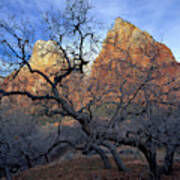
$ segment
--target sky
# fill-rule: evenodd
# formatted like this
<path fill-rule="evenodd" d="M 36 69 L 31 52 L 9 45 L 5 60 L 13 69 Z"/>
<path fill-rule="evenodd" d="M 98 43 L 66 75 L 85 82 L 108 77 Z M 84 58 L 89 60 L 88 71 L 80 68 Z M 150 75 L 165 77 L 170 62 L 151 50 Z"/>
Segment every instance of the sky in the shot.
<path fill-rule="evenodd" d="M 146 31 L 152 35 L 156 40 L 166 44 L 172 51 L 177 60 L 180 62 L 180 0 L 97 0 L 95 4 L 98 8 L 99 17 L 101 17 L 106 21 L 104 22 L 113 23 L 114 19 L 119 16 L 135 25 L 141 29 Z"/>
<path fill-rule="evenodd" d="M 121 17 L 126 20 L 130 22 L 141 29 L 146 31 L 152 35 L 156 40 L 161 42 L 167 45 L 172 51 L 176 59 L 176 60 L 180 62 L 180 0 L 91 0 L 94 7 L 93 12 L 98 21 L 106 24 L 104 31 L 105 33 L 111 26 L 117 17 Z M 65 0 L 5 0 L 0 0 L 0 15 L 1 17 L 12 14 L 16 14 L 16 16 L 20 16 L 24 14 L 29 18 L 38 23 L 37 18 L 38 13 L 43 10 L 51 8 L 51 5 L 62 8 Z"/>

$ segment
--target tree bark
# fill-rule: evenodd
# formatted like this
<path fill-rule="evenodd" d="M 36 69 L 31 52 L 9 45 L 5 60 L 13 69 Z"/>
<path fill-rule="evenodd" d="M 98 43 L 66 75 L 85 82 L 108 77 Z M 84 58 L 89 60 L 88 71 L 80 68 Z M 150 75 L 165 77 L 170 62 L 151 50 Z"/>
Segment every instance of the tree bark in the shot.
<path fill-rule="evenodd" d="M 10 171 L 8 167 L 5 167 L 6 179 L 7 180 L 12 180 L 12 177 Z"/>
<path fill-rule="evenodd" d="M 103 145 L 109 149 L 114 159 L 114 160 L 116 163 L 118 167 L 119 171 L 127 171 L 127 169 L 121 159 L 118 153 L 117 152 L 116 148 L 113 144 L 107 143 L 102 143 L 102 145 Z"/>
<path fill-rule="evenodd" d="M 154 180 L 160 180 L 160 174 L 158 168 L 158 166 L 156 160 L 156 155 L 154 153 L 150 153 L 149 157 L 148 155 L 147 158 L 149 165 L 151 173 L 152 173 L 151 178 Z"/>
<path fill-rule="evenodd" d="M 111 164 L 108 157 L 101 148 L 96 145 L 92 145 L 92 147 L 100 156 L 103 162 L 106 169 L 111 169 Z"/>
<path fill-rule="evenodd" d="M 163 164 L 162 173 L 167 174 L 165 175 L 170 175 L 173 171 L 173 166 L 174 156 L 176 148 L 176 147 L 171 146 L 167 146 L 166 149 L 166 153 Z"/>
<path fill-rule="evenodd" d="M 156 157 L 156 151 L 155 147 L 147 148 L 146 145 L 142 145 L 142 144 L 138 146 L 139 149 L 144 155 L 145 156 L 149 166 L 151 174 L 150 175 L 150 179 L 153 180 L 159 180 L 161 179 L 160 174 L 160 173 L 157 162 Z"/>

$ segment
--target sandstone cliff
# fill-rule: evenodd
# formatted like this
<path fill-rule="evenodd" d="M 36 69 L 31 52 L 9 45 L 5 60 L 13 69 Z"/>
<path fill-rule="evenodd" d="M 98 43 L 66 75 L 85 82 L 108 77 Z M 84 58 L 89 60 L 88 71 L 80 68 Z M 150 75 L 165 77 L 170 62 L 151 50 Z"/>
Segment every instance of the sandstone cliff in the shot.
<path fill-rule="evenodd" d="M 156 84 L 162 85 L 174 78 L 180 78 L 180 64 L 176 62 L 176 61 L 170 49 L 165 45 L 156 41 L 153 37 L 146 32 L 141 30 L 130 23 L 120 18 L 117 18 L 113 27 L 107 34 L 107 36 L 104 41 L 102 49 L 99 55 L 94 62 L 92 66 L 91 79 L 94 79 L 94 92 L 98 92 L 99 96 L 103 96 L 102 92 L 105 88 L 109 94 L 111 89 L 111 96 L 118 96 L 118 94 L 121 94 L 119 89 L 122 85 L 125 79 L 129 81 L 129 82 L 125 90 L 136 87 L 134 85 L 142 82 L 146 76 L 148 70 L 153 66 L 156 71 Z M 141 68 L 144 72 L 140 72 L 137 68 Z M 163 88 L 167 90 L 169 88 L 165 87 Z M 97 91 L 97 87 L 101 87 Z M 112 92 L 112 87 L 114 89 Z"/>
<path fill-rule="evenodd" d="M 137 63 L 142 66 L 146 67 L 151 64 L 155 57 L 157 63 L 160 64 L 165 64 L 173 62 L 175 62 L 175 60 L 170 49 L 163 44 L 160 43 L 155 41 L 151 35 L 150 35 L 146 32 L 141 30 L 130 23 L 120 18 L 117 18 L 115 22 L 114 27 L 109 31 L 105 40 L 104 41 L 102 51 L 99 56 L 96 60 L 95 63 L 100 61 L 101 58 L 104 58 L 103 62 L 109 63 L 106 61 L 114 59 L 121 59 L 125 61 L 130 61 L 133 63 Z"/>
<path fill-rule="evenodd" d="M 58 87 L 60 93 L 78 108 L 82 107 L 88 100 L 93 98 L 96 96 L 101 102 L 104 98 L 108 99 L 117 98 L 121 93 L 120 87 L 124 86 L 124 91 L 132 91 L 143 81 L 146 74 L 146 70 L 152 66 L 159 68 L 156 72 L 157 80 L 156 78 L 155 83 L 160 85 L 167 82 L 169 80 L 179 78 L 180 74 L 180 65 L 175 60 L 169 48 L 163 44 L 154 40 L 152 36 L 136 27 L 130 23 L 120 18 L 117 18 L 113 28 L 108 33 L 103 45 L 102 50 L 99 55 L 93 63 L 91 72 L 88 77 L 83 77 L 83 75 L 77 72 L 73 73 L 64 80 L 63 87 Z M 59 49 L 56 42 L 52 41 L 44 41 L 40 40 L 35 43 L 32 56 L 29 62 L 32 67 L 41 71 L 48 75 L 52 79 L 56 73 L 60 73 L 62 69 L 66 66 L 62 53 Z M 50 88 L 42 77 L 36 74 L 31 74 L 25 66 L 14 80 L 13 77 L 13 73 L 4 80 L 2 87 L 8 91 L 15 90 L 28 91 L 38 95 L 44 95 L 50 92 Z M 28 107 L 33 104 L 28 98 L 22 97 L 4 98 L 3 101 L 12 104 L 17 104 L 21 107 Z M 58 108 L 53 102 L 45 102 L 40 104 L 45 108 L 48 104 L 51 108 Z M 30 108 L 33 112 L 41 109 L 38 102 Z M 124 85 L 124 80 L 129 80 L 125 87 Z M 162 90 L 167 90 L 167 87 L 162 87 Z M 125 99 L 129 97 L 127 92 L 127 96 Z"/>
<path fill-rule="evenodd" d="M 46 41 L 40 40 L 35 43 L 33 50 L 33 53 L 29 62 L 33 70 L 34 69 L 39 70 L 49 77 L 52 81 L 56 74 L 62 73 L 62 69 L 66 68 L 67 64 L 64 59 L 63 54 L 55 41 Z M 25 65 L 14 79 L 15 72 L 6 77 L 1 87 L 2 87 L 8 91 L 28 91 L 35 95 L 45 95 L 51 92 L 51 89 L 46 80 L 36 73 L 30 73 L 28 68 Z M 2 104 L 8 104 L 15 105 L 15 108 L 19 107 L 28 109 L 32 112 L 42 111 L 42 106 L 45 108 L 49 106 L 53 109 L 57 108 L 57 105 L 52 102 L 38 102 L 34 103 L 30 99 L 23 97 L 18 96 L 16 97 L 7 97 L 2 99 Z M 58 87 L 59 91 L 62 95 L 62 96 L 66 97 L 71 100 L 72 98 L 76 102 L 79 100 L 81 95 L 78 95 L 78 93 L 80 86 L 75 86 L 78 84 L 80 85 L 82 80 L 82 74 L 78 73 L 79 72 L 74 72 L 65 79 L 63 83 L 65 87 Z M 39 103 L 42 105 L 40 107 Z"/>

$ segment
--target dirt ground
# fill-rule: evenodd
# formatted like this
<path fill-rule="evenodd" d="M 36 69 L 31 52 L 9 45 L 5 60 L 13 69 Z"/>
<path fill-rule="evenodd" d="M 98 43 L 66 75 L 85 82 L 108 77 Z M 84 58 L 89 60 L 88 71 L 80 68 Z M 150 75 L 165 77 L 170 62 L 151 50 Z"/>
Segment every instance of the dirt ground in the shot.
<path fill-rule="evenodd" d="M 114 163 L 112 159 L 111 158 L 112 166 L 113 166 L 111 170 L 108 170 L 104 169 L 102 162 L 97 156 L 93 156 L 95 157 L 84 157 L 78 158 L 70 161 L 59 163 L 54 163 L 49 165 L 36 167 L 16 175 L 13 179 L 16 180 L 71 180 L 141 180 L 145 180 L 148 176 L 149 171 L 146 162 L 132 158 L 123 158 L 123 160 L 129 170 L 126 172 L 119 172 Z M 164 176 L 163 175 L 162 180 L 180 180 L 180 162 L 175 162 L 174 167 L 174 171 L 172 175 L 170 176 Z"/>

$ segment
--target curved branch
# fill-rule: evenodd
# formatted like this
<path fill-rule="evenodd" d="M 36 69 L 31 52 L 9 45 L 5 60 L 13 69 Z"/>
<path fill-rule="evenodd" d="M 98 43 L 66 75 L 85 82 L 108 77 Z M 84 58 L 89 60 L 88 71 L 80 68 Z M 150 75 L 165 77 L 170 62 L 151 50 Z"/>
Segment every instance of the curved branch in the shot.
<path fill-rule="evenodd" d="M 38 100 L 49 99 L 56 100 L 57 102 L 57 98 L 56 97 L 47 95 L 43 96 L 37 96 L 25 91 L 26 92 L 16 91 L 7 92 L 1 89 L 0 88 L 0 93 L 2 97 L 5 96 L 19 95 L 26 96 L 29 98 L 34 101 L 34 100 Z"/>

